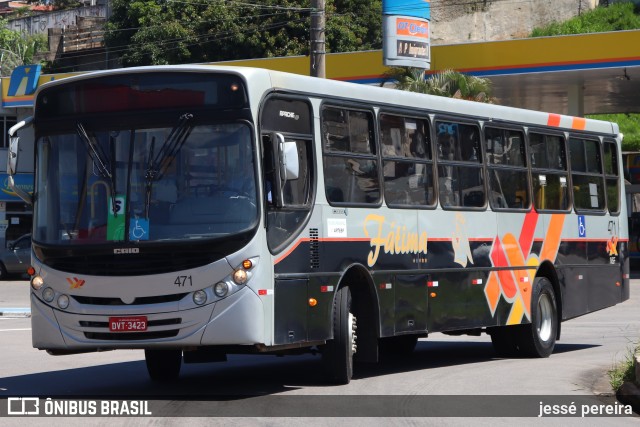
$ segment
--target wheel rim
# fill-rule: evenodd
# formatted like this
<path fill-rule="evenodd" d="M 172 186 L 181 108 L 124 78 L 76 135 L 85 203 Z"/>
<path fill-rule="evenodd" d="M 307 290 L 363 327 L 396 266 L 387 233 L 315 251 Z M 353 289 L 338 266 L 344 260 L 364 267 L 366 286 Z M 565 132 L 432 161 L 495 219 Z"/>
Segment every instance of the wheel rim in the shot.
<path fill-rule="evenodd" d="M 349 334 L 350 352 L 352 356 L 357 350 L 357 346 L 356 341 L 357 337 L 356 333 L 357 327 L 356 318 L 350 311 L 349 313 L 348 320 Z"/>
<path fill-rule="evenodd" d="M 538 309 L 537 330 L 538 335 L 541 341 L 548 342 L 552 339 L 553 321 L 553 312 L 554 310 L 551 299 L 548 294 L 544 293 L 540 296 L 538 303 Z"/>

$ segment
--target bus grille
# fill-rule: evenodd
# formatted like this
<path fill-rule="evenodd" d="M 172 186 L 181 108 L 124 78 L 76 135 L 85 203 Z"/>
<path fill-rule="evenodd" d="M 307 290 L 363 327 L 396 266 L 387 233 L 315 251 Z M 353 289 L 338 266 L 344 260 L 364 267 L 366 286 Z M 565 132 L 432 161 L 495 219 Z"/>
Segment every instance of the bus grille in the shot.
<path fill-rule="evenodd" d="M 165 273 L 199 267 L 217 261 L 220 257 L 202 250 L 200 253 L 184 253 L 178 254 L 171 252 L 163 254 L 149 254 L 107 255 L 91 256 L 81 255 L 46 259 L 45 264 L 57 270 L 77 274 L 108 276 L 128 276 Z"/>
<path fill-rule="evenodd" d="M 142 305 L 155 304 L 178 301 L 185 297 L 189 293 L 181 293 L 177 294 L 146 297 L 139 297 L 134 300 L 133 303 L 129 304 L 124 303 L 120 298 L 108 297 L 91 297 L 74 295 L 70 296 L 79 303 L 87 305 L 111 305 L 115 306 L 126 305 Z"/>

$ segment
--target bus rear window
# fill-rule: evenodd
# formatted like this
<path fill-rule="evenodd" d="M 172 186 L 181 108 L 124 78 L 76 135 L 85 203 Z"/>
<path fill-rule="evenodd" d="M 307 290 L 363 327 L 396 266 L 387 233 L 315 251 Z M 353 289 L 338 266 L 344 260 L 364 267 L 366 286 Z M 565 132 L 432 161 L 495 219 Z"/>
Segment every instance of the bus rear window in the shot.
<path fill-rule="evenodd" d="M 193 108 L 202 107 L 225 109 L 230 108 L 241 108 L 247 105 L 246 93 L 241 79 L 237 76 L 208 73 L 184 73 L 148 72 L 83 79 L 71 84 L 44 89 L 38 96 L 36 102 L 37 116 L 50 118 L 65 117 L 80 114 L 91 114 L 111 112 L 153 111 L 189 107 Z"/>

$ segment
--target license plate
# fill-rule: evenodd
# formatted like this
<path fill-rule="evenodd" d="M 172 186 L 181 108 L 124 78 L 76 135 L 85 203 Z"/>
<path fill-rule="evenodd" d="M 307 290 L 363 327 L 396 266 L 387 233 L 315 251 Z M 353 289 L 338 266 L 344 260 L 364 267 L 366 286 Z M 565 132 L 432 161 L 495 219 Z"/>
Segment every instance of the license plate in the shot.
<path fill-rule="evenodd" d="M 147 331 L 147 316 L 133 316 L 131 317 L 109 317 L 109 330 L 112 332 L 128 332 Z"/>

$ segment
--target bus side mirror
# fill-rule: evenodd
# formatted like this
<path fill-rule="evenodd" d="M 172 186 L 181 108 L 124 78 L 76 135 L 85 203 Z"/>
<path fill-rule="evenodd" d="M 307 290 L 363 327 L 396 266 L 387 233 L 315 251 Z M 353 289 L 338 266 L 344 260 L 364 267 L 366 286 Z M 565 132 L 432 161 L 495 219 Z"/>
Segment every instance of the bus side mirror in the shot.
<path fill-rule="evenodd" d="M 270 134 L 271 150 L 274 160 L 273 168 L 274 166 L 273 175 L 276 182 L 272 182 L 275 193 L 274 201 L 276 206 L 280 208 L 284 206 L 284 199 L 283 190 L 285 185 L 288 180 L 294 180 L 299 178 L 299 162 L 297 145 L 295 141 L 285 141 L 284 135 L 274 132 Z"/>
<path fill-rule="evenodd" d="M 9 145 L 7 163 L 7 173 L 10 175 L 15 175 L 17 168 L 18 157 L 19 149 L 19 137 L 15 136 L 10 137 L 10 141 Z"/>
<path fill-rule="evenodd" d="M 289 180 L 294 180 L 298 179 L 299 175 L 299 165 L 297 145 L 295 141 L 284 141 L 284 137 L 283 140 L 281 151 L 283 154 L 283 160 L 282 162 L 284 170 L 283 176 L 285 177 L 285 182 Z"/>
<path fill-rule="evenodd" d="M 19 138 L 16 134 L 20 129 L 31 124 L 33 117 L 31 116 L 17 123 L 8 130 L 9 141 L 9 146 L 7 164 L 7 173 L 11 176 L 15 175 L 17 171 L 18 156 L 19 150 Z"/>
<path fill-rule="evenodd" d="M 7 162 L 8 184 L 9 186 L 16 194 L 19 197 L 27 203 L 31 205 L 33 204 L 33 199 L 31 195 L 18 186 L 16 184 L 14 179 L 17 169 L 19 149 L 19 138 L 16 134 L 18 130 L 26 126 L 30 125 L 33 120 L 33 117 L 27 117 L 10 128 L 8 132 L 9 140 L 9 145 Z"/>

